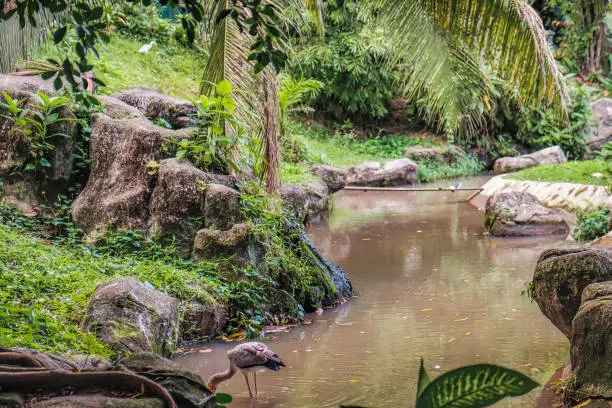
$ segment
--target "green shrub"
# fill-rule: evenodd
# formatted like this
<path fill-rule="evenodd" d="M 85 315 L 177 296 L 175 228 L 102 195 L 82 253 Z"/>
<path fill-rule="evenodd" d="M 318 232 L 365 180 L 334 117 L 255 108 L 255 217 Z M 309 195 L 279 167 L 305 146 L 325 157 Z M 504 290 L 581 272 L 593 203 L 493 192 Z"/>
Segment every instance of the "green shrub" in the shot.
<path fill-rule="evenodd" d="M 609 232 L 612 221 L 610 211 L 607 207 L 602 209 L 596 209 L 586 212 L 579 212 L 578 217 L 577 228 L 575 229 L 573 234 L 576 241 L 584 242 L 591 241 L 605 235 Z"/>
<path fill-rule="evenodd" d="M 296 77 L 314 78 L 325 84 L 319 94 L 314 100 L 315 107 L 339 120 L 350 119 L 364 121 L 381 118 L 387 114 L 393 91 L 397 72 L 391 64 L 391 54 L 382 34 L 377 32 L 368 31 L 367 21 L 355 11 L 356 4 L 352 2 L 338 2 L 334 0 L 325 0 L 324 9 L 326 35 L 323 39 L 316 36 L 311 37 L 304 48 L 297 51 L 290 61 L 290 69 Z"/>

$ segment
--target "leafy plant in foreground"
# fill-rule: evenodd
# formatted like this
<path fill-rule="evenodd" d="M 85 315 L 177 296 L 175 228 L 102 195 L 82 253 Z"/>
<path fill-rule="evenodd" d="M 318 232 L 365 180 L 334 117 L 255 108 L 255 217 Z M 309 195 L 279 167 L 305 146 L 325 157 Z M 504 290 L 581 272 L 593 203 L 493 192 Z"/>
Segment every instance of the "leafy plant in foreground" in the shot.
<path fill-rule="evenodd" d="M 65 133 L 57 130 L 56 125 L 62 122 L 74 120 L 74 118 L 61 116 L 59 112 L 64 106 L 71 102 L 71 98 L 56 96 L 49 96 L 39 91 L 34 92 L 33 96 L 36 102 L 32 107 L 25 107 L 28 99 L 15 100 L 4 90 L 0 102 L 0 108 L 9 114 L 2 116 L 12 121 L 22 132 L 25 137 L 25 141 L 31 161 L 25 165 L 25 171 L 35 171 L 40 167 L 52 167 L 46 156 L 54 147 L 52 140 L 58 137 L 70 137 Z"/>

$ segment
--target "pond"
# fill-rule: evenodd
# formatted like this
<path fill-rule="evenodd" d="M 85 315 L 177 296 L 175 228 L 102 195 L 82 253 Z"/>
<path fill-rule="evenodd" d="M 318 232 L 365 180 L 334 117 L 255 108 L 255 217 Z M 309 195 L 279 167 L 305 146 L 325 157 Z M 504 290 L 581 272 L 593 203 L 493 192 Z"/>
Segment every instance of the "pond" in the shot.
<path fill-rule="evenodd" d="M 501 365 L 521 371 L 543 385 L 556 369 L 569 359 L 568 341 L 542 314 L 537 305 L 521 294 L 525 284 L 532 276 L 537 258 L 544 249 L 563 244 L 561 240 L 499 239 L 488 236 L 483 227 L 483 213 L 465 201 L 470 192 L 380 192 L 345 191 L 339 194 L 328 220 L 310 229 L 309 234 L 320 248 L 349 273 L 358 296 L 340 306 L 309 317 L 311 323 L 282 333 L 267 334 L 277 338 L 265 342 L 284 359 L 287 367 L 278 372 L 266 372 L 258 376 L 259 395 L 250 401 L 243 376 L 239 375 L 220 385 L 218 391 L 233 394 L 234 402 L 228 407 L 336 407 L 341 404 L 374 407 L 409 407 L 414 405 L 419 358 L 423 357 L 430 376 L 434 377 L 459 366 L 484 362 Z M 204 350 L 183 356 L 177 361 L 207 378 L 212 373 L 228 368 L 225 353 L 233 344 L 205 344 Z M 533 405 L 540 392 L 540 387 L 524 397 L 504 400 L 495 407 L 527 407 Z M 464 179 L 464 187 L 480 186 L 485 180 L 481 178 Z"/>

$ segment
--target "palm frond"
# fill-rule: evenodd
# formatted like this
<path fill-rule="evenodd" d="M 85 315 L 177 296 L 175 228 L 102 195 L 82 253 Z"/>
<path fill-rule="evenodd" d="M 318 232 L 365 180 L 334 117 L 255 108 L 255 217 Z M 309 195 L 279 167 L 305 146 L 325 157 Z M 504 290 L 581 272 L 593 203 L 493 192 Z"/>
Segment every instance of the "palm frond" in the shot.
<path fill-rule="evenodd" d="M 204 73 L 201 89 L 202 94 L 212 94 L 213 85 L 223 80 L 227 80 L 237 89 L 244 91 L 236 95 L 236 101 L 239 108 L 237 112 L 241 121 L 248 124 L 250 128 L 251 137 L 255 139 L 254 145 L 259 146 L 261 150 L 259 157 L 263 158 L 263 162 L 256 166 L 261 171 L 260 178 L 265 178 L 268 189 L 274 192 L 280 180 L 280 157 L 276 125 L 280 117 L 276 87 L 276 75 L 270 66 L 259 74 L 254 74 L 252 65 L 247 59 L 253 39 L 248 33 L 240 31 L 235 22 L 231 18 L 226 18 L 216 21 L 219 11 L 229 8 L 229 0 L 216 0 L 206 3 L 206 11 L 210 16 L 210 20 L 207 26 L 213 30 L 211 36 L 210 57 Z"/>
<path fill-rule="evenodd" d="M 483 65 L 493 68 L 494 74 L 514 90 L 520 104 L 527 105 L 545 103 L 553 105 L 563 112 L 568 99 L 562 78 L 547 43 L 542 24 L 538 14 L 523 0 L 413 0 L 402 2 L 386 0 L 363 0 L 364 5 L 377 14 L 376 25 L 384 28 L 387 38 L 395 52 L 396 62 L 402 64 L 408 73 L 404 88 L 410 96 L 420 95 L 424 100 L 429 118 L 456 130 L 458 126 L 466 125 L 468 133 L 473 132 L 482 118 L 482 108 L 477 106 L 487 99 Z"/>

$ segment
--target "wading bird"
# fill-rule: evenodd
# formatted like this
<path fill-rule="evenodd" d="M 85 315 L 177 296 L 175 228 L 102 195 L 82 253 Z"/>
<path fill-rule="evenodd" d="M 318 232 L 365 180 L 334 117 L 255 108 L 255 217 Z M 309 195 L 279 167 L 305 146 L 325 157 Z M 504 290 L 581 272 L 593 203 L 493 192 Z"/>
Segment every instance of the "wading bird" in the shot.
<path fill-rule="evenodd" d="M 157 41 L 152 41 L 148 44 L 146 44 L 141 47 L 138 52 L 141 53 L 148 53 L 153 46 L 156 42 Z"/>
<path fill-rule="evenodd" d="M 264 344 L 257 342 L 248 342 L 237 346 L 227 352 L 230 365 L 226 371 L 214 374 L 208 380 L 208 387 L 212 392 L 216 392 L 217 385 L 222 382 L 227 380 L 240 371 L 244 376 L 250 396 L 253 397 L 247 374 L 253 372 L 254 376 L 255 395 L 257 392 L 257 388 L 256 373 L 268 369 L 276 371 L 285 366 L 279 356 L 277 355 Z"/>

